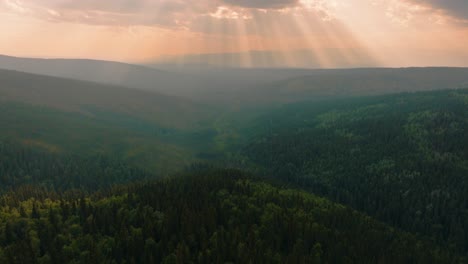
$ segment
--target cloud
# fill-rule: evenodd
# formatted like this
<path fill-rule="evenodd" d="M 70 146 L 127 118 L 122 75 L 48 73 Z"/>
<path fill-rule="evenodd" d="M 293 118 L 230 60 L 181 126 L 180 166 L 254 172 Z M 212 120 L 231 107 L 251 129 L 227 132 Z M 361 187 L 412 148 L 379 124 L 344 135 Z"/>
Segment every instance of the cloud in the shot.
<path fill-rule="evenodd" d="M 224 2 L 229 5 L 243 7 L 247 8 L 264 9 L 279 9 L 292 6 L 295 6 L 299 4 L 299 0 L 221 0 Z"/>
<path fill-rule="evenodd" d="M 386 17 L 390 18 L 390 20 L 404 26 L 422 26 L 425 24 L 460 26 L 464 27 L 468 25 L 468 0 L 367 0 L 372 5 L 378 7 L 385 12 Z"/>
<path fill-rule="evenodd" d="M 457 19 L 464 20 L 468 22 L 468 0 L 405 0 L 408 2 L 425 6 L 444 13 L 445 14 Z"/>
<path fill-rule="evenodd" d="M 292 37 L 301 39 L 313 36 L 327 35 L 326 28 L 340 28 L 341 26 L 338 20 L 329 20 L 328 15 L 318 10 L 295 9 L 286 11 L 274 9 L 266 11 L 264 10 L 228 10 L 221 8 L 216 12 L 209 15 L 211 16 L 202 16 L 198 17 L 191 22 L 190 27 L 191 31 L 217 35 L 230 36 L 238 36 L 240 35 L 273 38 L 278 39 Z"/>
<path fill-rule="evenodd" d="M 323 2 L 328 0 L 200 0 L 196 1 L 190 0 L 78 0 L 0 0 L 0 4 L 10 12 L 26 14 L 32 17 L 54 22 L 62 22 L 82 24 L 112 26 L 156 26 L 164 28 L 174 28 L 190 30 L 199 26 L 199 21 L 206 21 L 206 23 L 216 23 L 228 19 L 235 20 L 255 17 L 258 12 L 268 13 L 272 16 L 278 15 L 282 12 L 296 12 L 301 10 L 314 11 L 320 10 L 321 15 L 325 14 Z M 288 7 L 292 8 L 288 10 L 283 10 Z"/>
<path fill-rule="evenodd" d="M 197 16 L 206 15 L 216 10 L 218 0 L 205 0 L 201 1 L 181 0 L 84 0 L 77 1 L 72 0 L 0 0 L 0 7 L 14 13 L 27 13 L 38 18 L 50 21 L 59 22 L 66 22 L 97 25 L 145 26 L 180 27 L 186 27 L 190 20 Z"/>

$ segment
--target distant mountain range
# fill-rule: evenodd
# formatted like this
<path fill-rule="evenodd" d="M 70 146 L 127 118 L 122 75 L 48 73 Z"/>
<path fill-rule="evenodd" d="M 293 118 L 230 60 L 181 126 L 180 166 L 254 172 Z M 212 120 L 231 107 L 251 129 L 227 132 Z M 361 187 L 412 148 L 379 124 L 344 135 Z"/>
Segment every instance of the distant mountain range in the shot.
<path fill-rule="evenodd" d="M 206 67 L 229 68 L 243 67 L 256 68 L 284 68 L 288 67 L 301 68 L 309 68 L 338 67 L 376 67 L 379 63 L 367 53 L 359 49 L 321 49 L 319 54 L 315 51 L 306 49 L 300 50 L 283 51 L 275 50 L 253 50 L 241 52 L 189 54 L 190 55 L 175 56 L 157 59 L 154 63 L 157 65 L 162 64 L 189 65 L 197 65 Z M 343 56 L 344 52 L 350 56 Z"/>
<path fill-rule="evenodd" d="M 257 68 L 252 69 L 240 68 L 207 67 L 203 65 L 191 64 L 184 66 L 172 64 L 163 64 L 146 66 L 104 61 L 64 59 L 31 59 L 0 56 L 0 68 L 44 75 L 117 85 L 176 96 L 189 98 L 190 100 L 225 105 L 250 105 L 274 103 L 285 103 L 309 99 L 331 96 L 359 96 L 453 88 L 468 87 L 468 68 L 371 68 L 349 69 L 291 69 Z"/>

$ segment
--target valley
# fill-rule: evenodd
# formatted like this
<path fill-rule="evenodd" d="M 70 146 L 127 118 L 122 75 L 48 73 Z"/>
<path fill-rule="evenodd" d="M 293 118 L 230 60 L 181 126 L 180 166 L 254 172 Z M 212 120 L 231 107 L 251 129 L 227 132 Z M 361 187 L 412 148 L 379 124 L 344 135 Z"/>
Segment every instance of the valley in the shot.
<path fill-rule="evenodd" d="M 0 172 L 2 187 L 0 230 L 0 260 L 13 263 L 29 263 L 34 259 L 42 263 L 78 260 L 104 262 L 110 260 L 142 262 L 207 262 L 265 260 L 270 263 L 299 262 L 309 259 L 327 262 L 373 263 L 376 259 L 384 263 L 463 263 L 468 249 L 468 235 L 464 228 L 468 223 L 467 200 L 468 146 L 468 89 L 463 69 L 350 70 L 310 71 L 306 77 L 286 77 L 267 86 L 260 85 L 245 98 L 237 91 L 238 98 L 225 105 L 152 91 L 90 81 L 76 80 L 8 70 L 0 70 Z M 420 82 L 428 73 L 439 81 Z M 123 225 L 109 219 L 108 215 L 117 215 Z M 128 234 L 130 241 L 125 242 L 116 232 Z M 267 230 L 284 230 L 272 237 Z M 196 223 L 204 223 L 205 228 L 195 231 Z M 120 243 L 130 243 L 135 248 L 127 248 Z M 214 98 L 207 92 L 199 96 Z M 177 213 L 170 208 L 185 208 Z M 36 229 L 44 224 L 47 231 Z M 262 248 L 253 253 L 251 247 Z M 250 234 L 243 239 L 239 234 Z"/>

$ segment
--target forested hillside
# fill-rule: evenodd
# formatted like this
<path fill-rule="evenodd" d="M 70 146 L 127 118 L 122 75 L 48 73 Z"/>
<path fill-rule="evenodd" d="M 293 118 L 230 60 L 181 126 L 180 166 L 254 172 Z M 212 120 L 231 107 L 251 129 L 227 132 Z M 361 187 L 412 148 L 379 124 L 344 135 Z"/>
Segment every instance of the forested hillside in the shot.
<path fill-rule="evenodd" d="M 197 153 L 202 150 L 206 152 L 210 149 L 210 142 L 213 133 L 206 129 L 186 131 L 162 127 L 157 124 L 127 115 L 96 110 L 92 116 L 78 113 L 72 113 L 49 108 L 17 103 L 0 103 L 0 121 L 2 125 L 0 132 L 0 139 L 12 140 L 27 145 L 36 146 L 64 154 L 74 154 L 83 156 L 96 155 L 112 156 L 138 167 L 151 170 L 156 173 L 167 174 L 173 173 L 181 167 L 187 166 L 194 161 Z"/>
<path fill-rule="evenodd" d="M 210 107 L 193 102 L 186 98 L 171 96 L 155 91 L 150 92 L 132 89 L 128 87 L 112 85 L 69 79 L 38 75 L 0 69 L 0 102 L 16 102 L 46 107 L 67 112 L 79 113 L 91 116 L 99 115 L 101 113 L 110 113 L 118 115 L 125 115 L 134 119 L 156 124 L 164 128 L 183 129 L 189 129 L 197 126 L 199 121 L 204 120 L 213 114 Z"/>
<path fill-rule="evenodd" d="M 236 170 L 197 169 L 192 172 L 172 179 L 158 181 L 142 185 L 138 184 L 101 191 L 87 198 L 79 198 L 79 193 L 58 196 L 54 193 L 38 191 L 34 197 L 31 190 L 19 191 L 4 195 L 0 201 L 0 262 L 5 263 L 425 263 L 458 263 L 462 259 L 412 235 L 395 230 L 355 211 L 301 191 L 279 188 L 257 180 Z"/>
<path fill-rule="evenodd" d="M 210 142 L 214 134 L 211 124 L 218 114 L 211 106 L 198 104 L 185 99 L 153 92 L 148 92 L 121 87 L 88 82 L 0 70 L 0 140 L 4 138 L 12 138 L 32 144 L 44 146 L 54 150 L 74 154 L 111 154 L 131 164 L 163 174 L 169 174 L 197 160 L 199 152 L 209 152 L 211 147 Z"/>
<path fill-rule="evenodd" d="M 468 90 L 452 90 L 439 92 L 393 95 L 389 96 L 304 103 L 287 106 L 258 120 L 248 131 L 254 135 L 243 151 L 250 161 L 261 166 L 268 174 L 295 185 L 367 213 L 394 226 L 413 232 L 430 236 L 441 244 L 445 244 L 464 252 L 468 250 L 468 160 Z"/>
<path fill-rule="evenodd" d="M 0 72 L 0 259 L 0 263 L 215 263 L 223 262 L 254 263 L 466 263 L 458 257 L 468 255 L 468 125 L 468 90 L 463 89 L 375 96 L 352 97 L 353 92 L 315 98 L 313 91 L 301 90 L 296 96 L 313 100 L 281 106 L 271 101 L 273 95 L 253 107 L 238 101 L 240 107 L 200 105 L 183 99 L 112 86 L 12 72 Z M 196 169 L 178 177 L 174 175 L 197 163 L 242 170 Z M 250 171 L 252 177 L 240 171 Z M 285 96 L 280 102 L 289 101 Z"/>
<path fill-rule="evenodd" d="M 26 146 L 17 142 L 9 141 L 0 141 L 0 191 L 3 192 L 16 189 L 28 185 L 37 188 L 41 187 L 48 190 L 61 192 L 74 189 L 82 190 L 83 192 L 96 190 L 118 184 L 127 183 L 133 181 L 139 181 L 156 177 L 148 172 L 127 164 L 117 158 L 108 157 L 96 154 L 83 156 L 77 155 L 52 153 L 49 149 L 40 147 Z"/>

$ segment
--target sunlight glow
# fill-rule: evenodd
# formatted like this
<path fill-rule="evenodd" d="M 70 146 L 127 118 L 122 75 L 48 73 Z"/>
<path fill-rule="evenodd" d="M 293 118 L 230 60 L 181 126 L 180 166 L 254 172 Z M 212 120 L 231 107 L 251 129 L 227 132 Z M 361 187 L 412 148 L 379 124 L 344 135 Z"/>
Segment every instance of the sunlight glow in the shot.
<path fill-rule="evenodd" d="M 102 59 L 136 62 L 201 63 L 247 67 L 348 67 L 405 65 L 423 65 L 443 62 L 447 65 L 465 65 L 468 57 L 468 47 L 462 44 L 468 37 L 468 25 L 436 9 L 408 0 L 301 0 L 294 6 L 254 8 L 250 6 L 236 6 L 220 0 L 203 0 L 195 3 L 185 0 L 176 1 L 164 0 L 146 0 L 138 3 L 121 0 L 113 2 L 104 1 L 99 3 L 91 1 L 75 2 L 63 0 L 0 0 L 1 23 L 0 52 L 8 55 L 38 57 L 72 57 Z M 431 61 L 430 54 L 436 56 Z"/>

